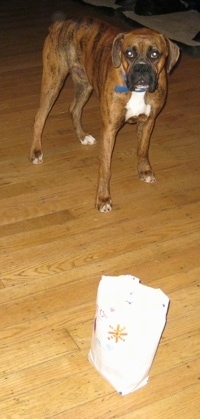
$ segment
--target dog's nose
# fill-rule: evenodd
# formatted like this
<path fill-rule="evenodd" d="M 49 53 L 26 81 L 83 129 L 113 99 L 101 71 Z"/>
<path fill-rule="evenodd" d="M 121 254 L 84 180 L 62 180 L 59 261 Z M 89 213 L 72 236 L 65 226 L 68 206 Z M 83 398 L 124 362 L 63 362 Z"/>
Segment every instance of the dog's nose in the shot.
<path fill-rule="evenodd" d="M 135 64 L 133 72 L 135 73 L 135 76 L 140 78 L 140 80 L 144 78 L 147 82 L 146 78 L 149 76 L 151 70 L 149 64 L 145 62 L 141 61 L 140 61 Z"/>
<path fill-rule="evenodd" d="M 149 64 L 143 61 L 138 61 L 135 65 L 134 67 L 135 71 L 139 71 L 144 72 L 148 71 L 150 68 Z"/>

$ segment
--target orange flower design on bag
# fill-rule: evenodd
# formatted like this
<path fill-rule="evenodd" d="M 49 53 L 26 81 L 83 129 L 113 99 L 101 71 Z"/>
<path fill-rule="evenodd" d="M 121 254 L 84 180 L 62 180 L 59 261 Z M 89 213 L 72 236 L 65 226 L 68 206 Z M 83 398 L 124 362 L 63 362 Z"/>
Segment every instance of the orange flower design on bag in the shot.
<path fill-rule="evenodd" d="M 110 324 L 109 328 L 112 329 L 107 333 L 111 336 L 108 337 L 109 341 L 111 339 L 115 339 L 115 343 L 118 343 L 119 340 L 125 341 L 124 336 L 126 336 L 129 334 L 125 332 L 124 332 L 126 328 L 127 327 L 120 327 L 120 324 L 119 326 L 118 324 L 116 328 L 113 328 Z"/>

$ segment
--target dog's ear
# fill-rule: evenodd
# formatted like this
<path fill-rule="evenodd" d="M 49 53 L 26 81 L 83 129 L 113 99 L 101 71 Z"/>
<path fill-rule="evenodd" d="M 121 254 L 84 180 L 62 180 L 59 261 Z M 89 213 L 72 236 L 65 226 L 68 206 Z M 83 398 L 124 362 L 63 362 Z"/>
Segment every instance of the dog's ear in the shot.
<path fill-rule="evenodd" d="M 115 38 L 113 42 L 111 55 L 112 57 L 112 62 L 114 66 L 115 67 L 119 67 L 121 64 L 121 45 L 123 41 L 124 37 L 124 35 L 123 33 L 119 33 Z"/>
<path fill-rule="evenodd" d="M 178 46 L 173 42 L 171 41 L 167 38 L 165 38 L 167 45 L 168 50 L 168 54 L 166 68 L 168 73 L 169 73 L 174 65 L 175 65 L 179 58 L 180 54 L 180 50 Z"/>

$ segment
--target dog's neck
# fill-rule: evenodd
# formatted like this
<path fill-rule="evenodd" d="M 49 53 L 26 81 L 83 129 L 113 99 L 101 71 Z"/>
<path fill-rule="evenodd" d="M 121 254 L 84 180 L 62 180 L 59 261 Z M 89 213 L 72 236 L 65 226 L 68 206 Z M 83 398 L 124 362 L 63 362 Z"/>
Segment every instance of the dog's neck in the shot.
<path fill-rule="evenodd" d="M 122 75 L 125 83 L 124 85 L 116 85 L 115 88 L 115 92 L 118 93 L 124 93 L 131 92 L 128 88 L 126 82 L 127 84 L 127 77 L 124 71 L 122 71 Z M 146 91 L 146 89 L 141 88 L 134 91 L 141 93 L 142 93 Z"/>

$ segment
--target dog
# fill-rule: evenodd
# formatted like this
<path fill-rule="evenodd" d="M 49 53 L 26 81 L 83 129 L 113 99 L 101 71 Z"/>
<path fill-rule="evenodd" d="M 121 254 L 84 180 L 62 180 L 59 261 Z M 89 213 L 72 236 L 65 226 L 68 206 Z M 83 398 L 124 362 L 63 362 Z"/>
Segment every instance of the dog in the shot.
<path fill-rule="evenodd" d="M 41 91 L 40 106 L 35 118 L 33 139 L 30 154 L 30 160 L 35 164 L 41 163 L 43 159 L 42 146 L 42 134 L 47 117 L 63 85 L 68 73 L 70 73 L 74 84 L 75 95 L 69 110 L 71 114 L 77 137 L 83 145 L 94 144 L 96 140 L 93 136 L 83 131 L 81 120 L 82 111 L 93 90 L 99 99 L 102 125 L 99 158 L 99 169 L 96 199 L 96 208 L 100 211 L 106 213 L 112 210 L 112 203 L 110 191 L 111 165 L 112 153 L 118 131 L 126 123 L 137 123 L 138 146 L 137 151 L 139 179 L 150 184 L 156 180 L 150 163 L 148 154 L 151 136 L 157 116 L 165 104 L 167 92 L 167 74 L 178 61 L 180 51 L 177 45 L 158 32 L 145 28 L 141 28 L 125 32 L 121 32 L 118 28 L 92 18 L 81 18 L 56 22 L 52 25 L 44 43 L 43 54 L 43 71 Z"/>

